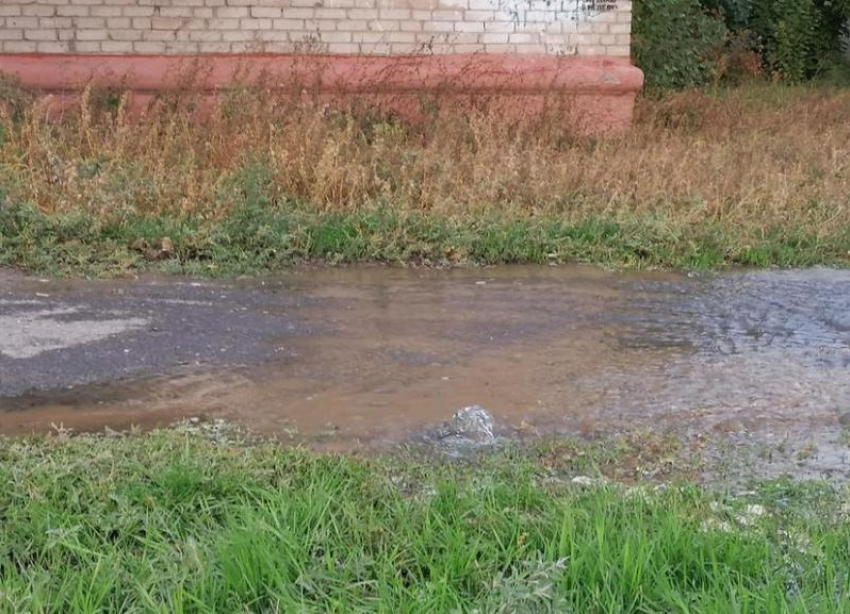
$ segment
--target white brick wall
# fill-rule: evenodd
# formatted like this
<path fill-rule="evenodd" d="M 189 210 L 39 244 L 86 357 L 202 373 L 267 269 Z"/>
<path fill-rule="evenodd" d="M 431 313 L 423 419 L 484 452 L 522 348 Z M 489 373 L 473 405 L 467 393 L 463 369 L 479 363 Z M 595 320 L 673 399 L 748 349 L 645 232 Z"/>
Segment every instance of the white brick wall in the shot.
<path fill-rule="evenodd" d="M 475 52 L 629 56 L 631 1 L 623 0 L 0 0 L 0 53 L 167 54 L 291 52 L 389 54 L 428 53 L 471 53 Z"/>

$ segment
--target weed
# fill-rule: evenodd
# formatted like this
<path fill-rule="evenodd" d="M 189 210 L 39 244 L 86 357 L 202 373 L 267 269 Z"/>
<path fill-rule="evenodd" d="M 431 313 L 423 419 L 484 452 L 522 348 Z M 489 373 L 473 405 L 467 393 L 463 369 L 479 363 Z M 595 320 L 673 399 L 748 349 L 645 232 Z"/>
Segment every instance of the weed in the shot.
<path fill-rule="evenodd" d="M 61 124 L 46 120 L 45 100 L 28 94 L 3 94 L 0 104 L 0 259 L 5 263 L 45 272 L 118 273 L 132 267 L 219 274 L 285 266 L 302 259 L 431 263 L 594 262 L 615 266 L 709 268 L 731 265 L 788 266 L 847 263 L 850 245 L 848 93 L 825 86 L 789 88 L 765 85 L 713 92 L 686 92 L 640 102 L 632 132 L 603 140 L 575 136 L 553 110 L 527 125 L 515 126 L 486 111 L 436 113 L 427 124 L 408 125 L 372 112 L 343 111 L 291 100 L 268 89 L 232 88 L 200 116 L 191 101 L 154 103 L 144 114 L 131 118 L 129 96 L 87 90 L 77 106 L 65 110 Z M 174 243 L 168 261 L 149 259 L 131 247 L 138 239 L 155 246 L 167 235 Z"/>

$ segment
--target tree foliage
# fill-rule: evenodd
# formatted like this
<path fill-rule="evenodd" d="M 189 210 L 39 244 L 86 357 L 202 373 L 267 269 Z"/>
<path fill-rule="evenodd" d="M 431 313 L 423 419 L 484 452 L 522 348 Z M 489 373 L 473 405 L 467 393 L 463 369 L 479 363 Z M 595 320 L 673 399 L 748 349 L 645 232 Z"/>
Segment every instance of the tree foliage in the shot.
<path fill-rule="evenodd" d="M 707 13 L 697 0 L 640 0 L 635 2 L 633 11 L 634 31 L 633 51 L 635 62 L 644 70 L 648 89 L 679 89 L 703 85 L 710 81 L 715 65 L 713 58 L 723 47 L 728 36 L 728 30 L 723 21 Z"/>
<path fill-rule="evenodd" d="M 798 82 L 818 76 L 845 59 L 850 13 L 850 0 L 636 0 L 634 7 L 634 59 L 645 71 L 649 88 L 676 89 L 700 85 L 723 76 L 723 67 L 728 66 L 730 57 L 740 53 L 742 44 L 753 54 L 760 56 L 760 63 L 771 78 L 791 82 Z"/>

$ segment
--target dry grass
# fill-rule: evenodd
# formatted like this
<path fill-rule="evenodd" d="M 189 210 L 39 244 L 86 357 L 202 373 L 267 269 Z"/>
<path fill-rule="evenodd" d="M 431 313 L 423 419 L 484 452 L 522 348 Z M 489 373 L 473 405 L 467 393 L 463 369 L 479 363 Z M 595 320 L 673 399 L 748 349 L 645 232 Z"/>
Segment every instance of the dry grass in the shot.
<path fill-rule="evenodd" d="M 620 220 L 634 218 L 673 220 L 680 228 L 711 224 L 744 236 L 786 227 L 818 238 L 843 232 L 850 221 L 850 92 L 823 88 L 784 88 L 766 85 L 710 93 L 688 92 L 639 102 L 635 128 L 627 135 L 600 140 L 572 136 L 555 112 L 530 125 L 518 126 L 485 112 L 437 116 L 426 126 L 413 127 L 361 113 L 343 113 L 242 87 L 224 94 L 200 120 L 191 100 L 175 98 L 156 101 L 143 117 L 129 117 L 129 97 L 87 91 L 60 123 L 46 120 L 50 99 L 5 95 L 0 106 L 0 185 L 16 199 L 33 203 L 44 213 L 188 215 L 208 220 L 224 217 L 245 192 L 235 199 L 233 187 L 250 167 L 267 198 L 296 201 L 322 212 L 349 212 L 378 206 L 445 216 L 503 212 L 575 222 L 593 217 Z"/>

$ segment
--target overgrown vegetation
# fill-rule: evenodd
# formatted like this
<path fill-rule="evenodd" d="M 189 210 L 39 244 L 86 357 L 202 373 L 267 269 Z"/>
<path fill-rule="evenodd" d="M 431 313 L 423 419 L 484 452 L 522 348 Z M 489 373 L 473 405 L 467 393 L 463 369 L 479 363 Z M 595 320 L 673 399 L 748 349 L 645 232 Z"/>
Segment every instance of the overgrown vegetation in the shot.
<path fill-rule="evenodd" d="M 850 0 L 637 0 L 634 6 L 634 59 L 646 74 L 648 87 L 652 90 L 678 89 L 722 83 L 738 84 L 742 80 L 760 77 L 794 83 L 817 77 L 844 75 L 848 72 L 845 52 L 850 21 Z"/>
<path fill-rule="evenodd" d="M 0 439 L 0 611 L 40 614 L 277 612 L 516 613 L 650 614 L 671 612 L 776 614 L 812 612 L 845 613 L 850 603 L 850 525 L 845 517 L 847 493 L 827 486 L 774 481 L 736 498 L 693 486 L 626 487 L 608 483 L 588 486 L 571 483 L 574 460 L 553 463 L 553 452 L 501 451 L 470 464 L 409 456 L 363 460 L 322 456 L 269 444 L 209 443 L 196 436 L 162 432 L 142 436 L 53 438 L 26 440 Z"/>
<path fill-rule="evenodd" d="M 640 102 L 633 131 L 601 140 L 571 135 L 555 102 L 551 114 L 520 126 L 485 112 L 437 116 L 417 126 L 354 111 L 340 112 L 246 88 L 228 92 L 204 115 L 194 111 L 194 100 L 160 100 L 142 117 L 129 117 L 130 98 L 88 93 L 57 122 L 46 119 L 50 99 L 6 93 L 0 106 L 0 264 L 53 273 L 111 274 L 146 268 L 219 274 L 281 267 L 303 259 L 336 262 L 368 261 L 429 263 L 592 262 L 614 265 L 707 268 L 733 264 L 776 265 L 844 264 L 850 250 L 850 93 L 826 88 L 758 86 L 712 92 L 688 92 Z"/>
<path fill-rule="evenodd" d="M 698 0 L 639 0 L 633 4 L 633 55 L 635 63 L 644 71 L 647 87 L 653 90 L 672 90 L 701 86 L 713 82 L 719 74 L 719 59 L 730 33 L 723 20 L 711 15 L 703 9 Z"/>

